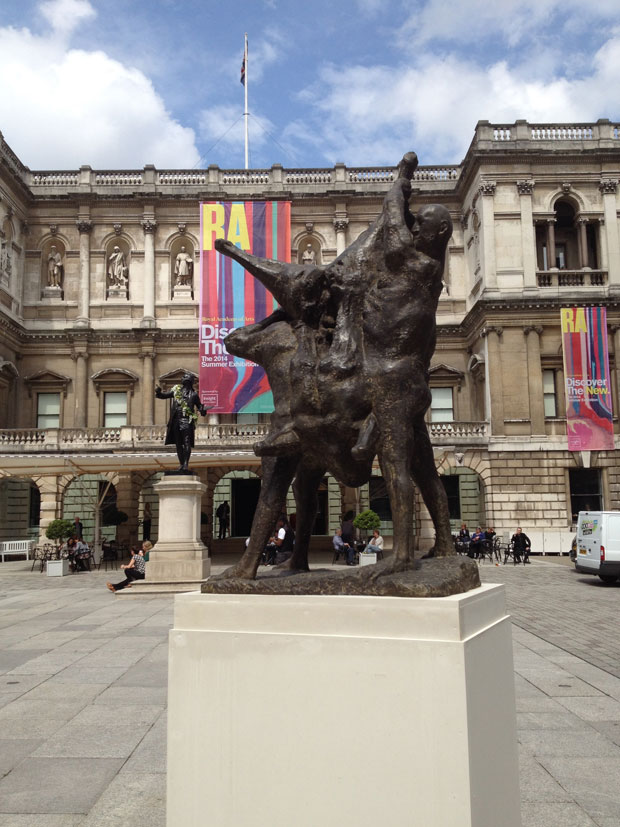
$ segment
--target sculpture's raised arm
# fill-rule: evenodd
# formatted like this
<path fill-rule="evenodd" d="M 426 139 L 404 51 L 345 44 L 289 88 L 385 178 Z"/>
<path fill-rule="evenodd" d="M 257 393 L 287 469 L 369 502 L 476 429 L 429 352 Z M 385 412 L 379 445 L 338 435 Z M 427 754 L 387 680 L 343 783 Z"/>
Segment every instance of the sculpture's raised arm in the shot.
<path fill-rule="evenodd" d="M 411 192 L 411 186 L 410 182 L 418 163 L 417 154 L 410 152 L 405 154 L 398 166 L 397 178 L 385 198 L 383 207 L 384 227 L 383 241 L 386 264 L 391 271 L 401 266 L 403 257 L 409 254 L 413 245 L 411 230 L 413 222 L 413 217 L 409 210 L 409 199 Z"/>

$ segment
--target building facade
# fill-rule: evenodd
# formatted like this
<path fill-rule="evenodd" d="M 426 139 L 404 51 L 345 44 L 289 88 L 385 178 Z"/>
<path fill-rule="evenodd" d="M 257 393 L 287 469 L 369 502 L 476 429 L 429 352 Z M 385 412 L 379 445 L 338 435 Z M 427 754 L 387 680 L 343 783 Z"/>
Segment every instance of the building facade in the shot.
<path fill-rule="evenodd" d="M 154 399 L 154 386 L 171 387 L 186 370 L 198 373 L 199 202 L 208 200 L 283 199 L 292 201 L 291 257 L 300 262 L 309 245 L 319 263 L 329 263 L 373 221 L 396 172 L 394 168 L 285 169 L 277 164 L 267 170 L 168 170 L 98 171 L 85 166 L 76 171 L 30 171 L 0 136 L 0 539 L 41 538 L 52 518 L 81 516 L 87 539 L 95 540 L 95 512 L 106 515 L 96 525 L 112 522 L 115 509 L 128 515 L 120 526 L 103 525 L 103 535 L 116 533 L 121 541 L 137 540 L 150 518 L 152 539 L 157 537 L 157 500 L 152 486 L 164 469 L 175 467 L 175 453 L 162 446 L 168 403 Z M 604 305 L 607 309 L 615 433 L 620 402 L 620 233 L 619 229 L 620 127 L 604 119 L 593 124 L 533 125 L 521 120 L 507 126 L 480 122 L 461 165 L 418 168 L 413 179 L 413 207 L 439 202 L 449 209 L 454 225 L 438 312 L 438 342 L 431 370 L 433 403 L 428 417 L 438 468 L 444 478 L 454 523 L 492 524 L 500 534 L 522 525 L 540 551 L 566 551 L 574 514 L 582 507 L 620 509 L 620 468 L 616 451 L 569 452 L 567 447 L 560 319 L 562 307 Z M 269 426 L 260 416 L 211 416 L 198 426 L 192 466 L 208 486 L 203 503 L 205 540 L 211 537 L 216 506 L 226 498 L 232 506 L 232 535 L 247 536 L 259 487 L 260 465 L 251 448 Z M 345 509 L 373 505 L 389 534 L 390 512 L 378 466 L 372 482 L 358 491 L 344 489 L 329 476 L 321 487 L 316 534 L 331 534 Z M 419 544 L 427 545 L 431 524 L 421 501 L 415 503 Z"/>

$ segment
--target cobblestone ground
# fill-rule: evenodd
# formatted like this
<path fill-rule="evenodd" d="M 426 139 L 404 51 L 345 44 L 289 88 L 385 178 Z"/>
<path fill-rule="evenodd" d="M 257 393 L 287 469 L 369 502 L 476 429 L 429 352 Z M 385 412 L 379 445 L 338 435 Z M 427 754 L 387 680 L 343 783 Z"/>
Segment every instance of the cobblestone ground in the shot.
<path fill-rule="evenodd" d="M 172 596 L 117 597 L 106 590 L 104 581 L 119 579 L 118 573 L 99 572 L 52 579 L 22 563 L 0 565 L 0 827 L 162 827 L 165 823 L 165 772 L 167 637 L 172 621 Z M 505 583 L 508 611 L 512 614 L 523 827 L 620 827 L 620 638 L 615 631 L 620 588 L 575 573 L 565 561 L 535 559 L 531 566 L 495 566 L 486 562 L 479 567 L 483 583 Z M 404 827 L 386 812 L 385 827 Z M 500 813 L 496 827 L 503 827 Z"/>

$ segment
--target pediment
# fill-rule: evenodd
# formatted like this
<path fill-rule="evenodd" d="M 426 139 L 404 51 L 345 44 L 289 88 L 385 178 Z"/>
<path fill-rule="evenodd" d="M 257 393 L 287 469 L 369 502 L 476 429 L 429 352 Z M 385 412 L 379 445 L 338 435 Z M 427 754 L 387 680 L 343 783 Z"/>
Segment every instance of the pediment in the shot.
<path fill-rule="evenodd" d="M 28 376 L 23 380 L 28 388 L 29 396 L 32 396 L 32 390 L 34 389 L 39 392 L 47 391 L 52 392 L 57 391 L 61 391 L 66 398 L 67 392 L 67 386 L 71 383 L 72 379 L 53 370 L 45 369 Z"/>
<path fill-rule="evenodd" d="M 194 378 L 194 382 L 198 381 L 198 374 L 187 368 L 180 367 L 161 375 L 158 380 L 158 384 L 165 390 L 169 390 L 176 384 L 181 384 L 182 379 L 185 374 L 189 374 Z"/>

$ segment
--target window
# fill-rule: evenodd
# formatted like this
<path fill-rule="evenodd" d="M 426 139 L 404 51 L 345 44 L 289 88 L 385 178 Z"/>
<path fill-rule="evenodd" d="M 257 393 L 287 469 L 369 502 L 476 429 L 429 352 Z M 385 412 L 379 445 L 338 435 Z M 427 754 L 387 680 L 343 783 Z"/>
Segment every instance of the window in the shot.
<path fill-rule="evenodd" d="M 582 511 L 593 511 L 602 510 L 602 501 L 600 471 L 596 469 L 571 469 L 569 472 L 569 478 L 571 505 L 571 514 L 575 515 Z"/>
<path fill-rule="evenodd" d="M 545 417 L 557 417 L 557 405 L 555 379 L 555 370 L 551 369 L 545 369 L 542 371 L 543 375 L 543 385 L 544 411 Z"/>
<path fill-rule="evenodd" d="M 441 481 L 444 486 L 448 500 L 449 514 L 451 520 L 460 521 L 461 517 L 459 479 L 458 475 L 440 476 Z"/>
<path fill-rule="evenodd" d="M 372 476 L 369 482 L 369 508 L 378 514 L 382 522 L 387 522 L 392 521 L 392 513 L 389 499 L 384 479 L 382 477 Z"/>
<path fill-rule="evenodd" d="M 445 387 L 441 388 L 431 388 L 432 399 L 431 404 L 431 422 L 449 422 L 454 420 L 453 401 L 453 389 L 450 387 Z"/>
<path fill-rule="evenodd" d="M 106 392 L 104 395 L 104 412 L 103 423 L 104 427 L 119 427 L 127 424 L 127 392 Z"/>
<path fill-rule="evenodd" d="M 50 393 L 37 393 L 37 428 L 56 428 L 60 427 L 60 393 L 48 392 Z"/>

